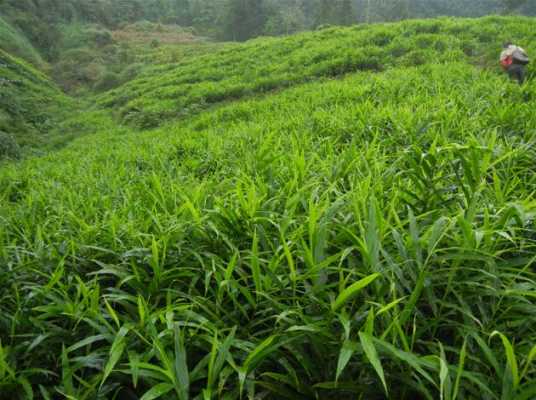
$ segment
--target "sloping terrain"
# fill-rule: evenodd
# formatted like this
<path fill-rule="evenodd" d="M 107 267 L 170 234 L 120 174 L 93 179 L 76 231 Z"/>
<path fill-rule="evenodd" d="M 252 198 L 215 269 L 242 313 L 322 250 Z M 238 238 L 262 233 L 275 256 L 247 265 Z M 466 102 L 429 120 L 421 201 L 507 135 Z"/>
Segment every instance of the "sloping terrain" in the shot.
<path fill-rule="evenodd" d="M 12 157 L 18 152 L 17 147 L 31 144 L 38 147 L 46 143 L 46 137 L 56 123 L 64 119 L 73 105 L 72 100 L 65 96 L 50 79 L 20 59 L 15 58 L 0 49 L 0 133 L 2 137 L 2 145 L 0 145 L 0 159 L 4 156 Z"/>
<path fill-rule="evenodd" d="M 0 16 L 0 49 L 5 51 L 15 56 L 19 57 L 36 66 L 40 66 L 44 63 L 39 53 L 24 36 L 24 35 L 11 26 L 7 21 Z"/>
<path fill-rule="evenodd" d="M 414 66 L 433 62 L 464 61 L 489 67 L 496 64 L 497 54 L 505 40 L 520 40 L 530 48 L 535 38 L 532 19 L 488 17 L 479 20 L 461 19 L 449 19 L 410 21 L 396 24 L 361 25 L 350 28 L 332 28 L 310 33 L 305 33 L 281 39 L 267 38 L 257 39 L 240 46 L 228 46 L 219 51 L 178 64 L 154 68 L 138 79 L 116 90 L 111 91 L 101 98 L 99 103 L 117 112 L 123 120 L 144 128 L 157 126 L 163 122 L 190 115 L 218 103 L 264 93 L 321 78 L 329 78 L 360 71 L 381 71 L 398 66 Z"/>
<path fill-rule="evenodd" d="M 490 67 L 505 32 L 531 50 L 534 19 L 487 18 L 480 20 L 435 20 L 322 31 L 283 39 L 260 39 L 187 61 L 146 71 L 142 77 L 99 98 L 100 104 L 118 110 L 130 122 L 159 128 L 140 132 L 103 117 L 95 128 L 99 133 L 79 139 L 57 152 L 0 168 L 0 264 L 0 399 L 26 398 L 121 399 L 438 399 L 531 399 L 536 391 L 535 344 L 536 333 L 535 214 L 536 90 L 531 82 L 521 88 Z M 362 45 L 371 41 L 380 63 L 365 69 Z M 397 46 L 405 46 L 404 55 L 396 56 Z M 86 125 L 90 116 L 82 114 L 79 122 Z"/>
<path fill-rule="evenodd" d="M 61 39 L 55 51 L 58 55 L 52 64 L 52 77 L 67 93 L 81 98 L 92 92 L 104 92 L 122 85 L 131 80 L 148 65 L 154 66 L 183 60 L 190 55 L 206 52 L 220 44 L 210 43 L 185 29 L 175 25 L 163 25 L 146 22 L 124 25 L 114 30 L 109 30 L 98 24 L 71 23 L 58 25 Z"/>

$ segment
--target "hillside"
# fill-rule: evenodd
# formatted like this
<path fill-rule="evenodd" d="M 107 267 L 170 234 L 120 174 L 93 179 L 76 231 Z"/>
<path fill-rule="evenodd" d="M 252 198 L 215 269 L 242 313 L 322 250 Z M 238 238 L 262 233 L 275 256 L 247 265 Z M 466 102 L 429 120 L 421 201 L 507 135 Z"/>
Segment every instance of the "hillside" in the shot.
<path fill-rule="evenodd" d="M 36 66 L 42 66 L 43 60 L 39 53 L 31 44 L 24 35 L 24 34 L 18 31 L 9 24 L 0 15 L 0 49 L 5 51 L 15 56 L 19 57 Z"/>
<path fill-rule="evenodd" d="M 0 329 L 0 399 L 29 398 L 116 399 L 442 399 L 530 400 L 536 391 L 536 321 L 535 224 L 536 90 L 532 81 L 521 87 L 509 81 L 493 64 L 506 35 L 534 53 L 534 18 L 492 18 L 473 20 L 444 19 L 330 29 L 278 39 L 258 39 L 145 70 L 136 80 L 95 98 L 102 109 L 73 117 L 70 127 L 92 125 L 97 133 L 76 139 L 60 151 L 0 166 L 0 264 Z"/>
<path fill-rule="evenodd" d="M 192 53 L 202 53 L 211 49 L 215 45 L 179 26 L 156 24 L 145 21 L 131 24 L 125 24 L 111 31 L 98 24 L 84 24 L 76 23 L 60 25 L 59 29 L 62 39 L 56 50 L 58 57 L 52 64 L 52 78 L 68 93 L 82 98 L 93 92 L 103 92 L 119 86 L 133 79 L 148 65 L 160 65 L 183 59 Z"/>
<path fill-rule="evenodd" d="M 154 68 L 145 75 L 116 90 L 111 91 L 99 99 L 99 103 L 118 112 L 123 121 L 130 122 L 140 127 L 154 127 L 165 121 L 193 114 L 215 104 L 228 100 L 235 100 L 322 78 L 330 78 L 361 71 L 382 71 L 394 67 L 415 66 L 435 62 L 461 61 L 488 67 L 496 65 L 497 53 L 505 40 L 520 40 L 531 50 L 535 37 L 532 18 L 508 18 L 488 17 L 479 20 L 461 19 L 449 19 L 410 21 L 396 24 L 359 25 L 351 28 L 333 28 L 291 36 L 283 39 L 267 38 L 253 40 L 242 46 L 231 46 L 184 63 Z"/>
<path fill-rule="evenodd" d="M 0 49 L 0 134 L 2 138 L 2 145 L 0 145 L 0 159 L 6 156 L 14 156 L 17 152 L 16 147 L 20 146 L 33 145 L 37 147 L 43 146 L 46 137 L 59 121 L 63 120 L 73 108 L 73 101 L 64 95 L 50 79 L 22 60 L 14 57 Z"/>
<path fill-rule="evenodd" d="M 98 25 L 76 24 L 60 25 L 61 37 L 55 48 L 60 57 L 56 61 L 45 63 L 38 52 L 21 32 L 9 25 L 0 16 L 0 159 L 17 158 L 22 153 L 44 152 L 83 134 L 94 131 L 94 126 L 110 119 L 107 114 L 93 109 L 86 100 L 88 93 L 101 92 L 131 80 L 149 64 L 154 65 L 165 64 L 176 59 L 183 59 L 211 51 L 215 44 L 208 43 L 176 26 L 162 26 L 150 23 L 126 25 L 122 29 L 111 32 Z M 157 32 L 165 33 L 165 42 L 152 45 Z M 85 118 L 80 118 L 77 114 L 81 108 L 85 108 Z M 67 93 L 77 98 L 70 97 Z"/>

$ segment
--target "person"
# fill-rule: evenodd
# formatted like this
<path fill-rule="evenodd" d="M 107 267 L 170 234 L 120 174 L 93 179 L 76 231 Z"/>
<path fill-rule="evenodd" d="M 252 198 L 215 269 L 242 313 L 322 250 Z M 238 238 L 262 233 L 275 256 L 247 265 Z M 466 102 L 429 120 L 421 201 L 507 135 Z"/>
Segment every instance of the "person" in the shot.
<path fill-rule="evenodd" d="M 526 66 L 529 62 L 529 59 L 525 50 L 520 47 L 515 45 L 510 42 L 506 42 L 503 47 L 503 51 L 500 56 L 500 63 L 503 68 L 508 74 L 511 79 L 516 79 L 519 84 L 523 84 L 525 80 L 525 70 Z"/>

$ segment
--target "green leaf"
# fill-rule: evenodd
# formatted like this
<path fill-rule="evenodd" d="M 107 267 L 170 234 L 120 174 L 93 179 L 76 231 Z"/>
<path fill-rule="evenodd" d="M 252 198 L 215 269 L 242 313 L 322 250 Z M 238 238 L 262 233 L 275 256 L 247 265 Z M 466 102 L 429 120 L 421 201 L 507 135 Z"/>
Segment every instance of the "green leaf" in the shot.
<path fill-rule="evenodd" d="M 242 393 L 244 384 L 246 379 L 247 375 L 253 370 L 269 355 L 271 351 L 275 350 L 279 345 L 278 341 L 277 343 L 278 336 L 272 335 L 259 344 L 248 356 L 245 361 L 242 367 L 239 368 L 239 374 L 240 392 Z"/>
<path fill-rule="evenodd" d="M 382 276 L 378 273 L 375 273 L 364 278 L 359 281 L 354 283 L 347 288 L 341 292 L 332 305 L 332 310 L 335 311 L 341 307 L 347 302 L 356 296 L 360 291 L 371 283 L 379 277 Z"/>
<path fill-rule="evenodd" d="M 429 257 L 432 255 L 436 247 L 445 233 L 448 226 L 449 220 L 445 217 L 441 217 L 433 224 L 432 231 L 428 243 L 427 252 Z"/>
<path fill-rule="evenodd" d="M 534 400 L 536 397 L 536 383 L 530 383 L 530 384 L 522 386 L 515 395 L 515 400 Z"/>
<path fill-rule="evenodd" d="M 233 343 L 236 332 L 236 327 L 234 327 L 228 336 L 222 344 L 219 343 L 216 336 L 213 339 L 213 344 L 209 363 L 208 372 L 208 388 L 212 388 L 216 381 L 225 362 L 226 358 L 230 355 L 229 351 L 232 343 Z"/>
<path fill-rule="evenodd" d="M 67 352 L 71 352 L 88 345 L 94 343 L 98 341 L 105 340 L 108 336 L 100 334 L 102 335 L 97 335 L 88 337 L 74 344 L 68 348 L 67 347 Z"/>
<path fill-rule="evenodd" d="M 252 247 L 251 254 L 250 265 L 254 282 L 256 295 L 257 300 L 258 300 L 262 291 L 262 284 L 260 267 L 259 262 L 258 239 L 257 231 L 255 230 L 254 234 Z"/>
<path fill-rule="evenodd" d="M 183 338 L 180 331 L 179 325 L 175 323 L 174 330 L 174 347 L 175 355 L 174 366 L 175 380 L 176 390 L 180 400 L 188 400 L 189 396 L 189 391 L 190 381 L 185 347 Z"/>
<path fill-rule="evenodd" d="M 255 368 L 266 356 L 269 352 L 271 350 L 277 347 L 277 335 L 272 335 L 266 339 L 261 343 L 249 354 L 244 363 L 244 366 L 247 370 L 249 372 Z"/>
<path fill-rule="evenodd" d="M 145 325 L 146 311 L 146 304 L 144 298 L 140 295 L 138 295 L 137 298 L 138 313 L 140 322 L 142 326 Z"/>
<path fill-rule="evenodd" d="M 421 295 L 424 288 L 425 280 L 427 273 L 424 267 L 420 272 L 414 289 L 410 296 L 408 301 L 400 314 L 399 321 L 400 326 L 404 326 L 407 321 L 410 317 Z"/>
<path fill-rule="evenodd" d="M 518 364 L 516 358 L 514 349 L 512 345 L 508 339 L 505 335 L 498 331 L 494 331 L 490 336 L 490 339 L 496 336 L 500 337 L 504 348 L 506 353 L 507 363 L 507 369 L 511 373 L 513 388 L 517 389 L 520 380 L 518 370 Z"/>
<path fill-rule="evenodd" d="M 373 341 L 378 344 L 386 351 L 400 360 L 403 361 L 409 365 L 422 376 L 431 383 L 435 386 L 435 382 L 429 374 L 422 368 L 423 362 L 419 358 L 419 357 L 411 353 L 403 351 L 384 341 L 373 337 Z"/>
<path fill-rule="evenodd" d="M 494 369 L 498 377 L 502 374 L 502 369 L 499 364 L 493 352 L 486 343 L 483 339 L 474 332 L 469 335 L 473 337 L 483 352 L 488 362 Z"/>
<path fill-rule="evenodd" d="M 169 383 L 160 383 L 152 388 L 143 395 L 140 400 L 153 400 L 159 398 L 174 389 L 174 385 L 173 385 Z"/>
<path fill-rule="evenodd" d="M 25 378 L 19 378 L 18 381 L 22 387 L 25 394 L 24 400 L 33 400 L 34 398 L 34 393 L 31 385 L 29 381 Z"/>
<path fill-rule="evenodd" d="M 105 305 L 107 309 L 110 316 L 111 316 L 115 323 L 118 328 L 120 327 L 120 324 L 119 319 L 116 313 L 109 303 L 106 299 L 104 299 Z"/>
<path fill-rule="evenodd" d="M 375 370 L 379 377 L 381 381 L 385 391 L 385 392 L 388 397 L 388 388 L 386 382 L 383 368 L 375 347 L 373 341 L 372 336 L 364 332 L 359 332 L 360 341 L 364 351 L 369 361 Z"/>
<path fill-rule="evenodd" d="M 132 352 L 129 352 L 128 354 L 130 371 L 128 372 L 130 373 L 132 377 L 132 381 L 134 388 L 136 388 L 138 384 L 139 378 L 139 371 L 140 355 L 136 353 Z"/>
<path fill-rule="evenodd" d="M 419 228 L 418 223 L 411 208 L 408 208 L 409 226 L 410 230 L 410 234 L 412 241 L 412 246 L 415 253 L 415 258 L 419 267 L 422 268 L 422 251 L 420 243 L 420 237 L 419 232 L 420 232 Z"/>
<path fill-rule="evenodd" d="M 61 358 L 62 364 L 62 379 L 63 389 L 65 390 L 65 394 L 70 395 L 74 393 L 74 388 L 72 379 L 73 371 L 71 367 L 69 362 L 68 353 L 65 347 L 63 345 L 62 350 Z"/>
<path fill-rule="evenodd" d="M 375 316 L 375 312 L 373 307 L 371 307 L 367 316 L 364 326 L 364 332 L 370 335 L 373 335 L 374 329 Z"/>
<path fill-rule="evenodd" d="M 336 381 L 337 381 L 350 360 L 352 356 L 357 349 L 357 345 L 354 341 L 346 340 L 341 348 L 339 355 L 337 368 L 336 375 Z"/>
<path fill-rule="evenodd" d="M 234 271 L 236 267 L 239 254 L 240 253 L 236 252 L 233 255 L 226 268 L 224 277 L 225 281 L 227 281 L 231 280 Z"/>
<path fill-rule="evenodd" d="M 50 394 L 47 389 L 46 389 L 41 385 L 39 385 L 39 390 L 41 395 L 43 399 L 44 400 L 50 400 L 52 399 Z"/>
<path fill-rule="evenodd" d="M 398 299 L 397 299 L 386 305 L 378 310 L 376 314 L 378 316 L 388 311 L 397 305 L 407 297 L 403 297 Z"/>
<path fill-rule="evenodd" d="M 378 271 L 380 267 L 380 262 L 379 255 L 381 246 L 377 223 L 377 215 L 376 208 L 377 204 L 376 199 L 372 198 L 369 202 L 368 221 L 367 227 L 365 235 L 366 253 L 366 258 L 368 262 L 369 266 L 372 271 Z"/>
<path fill-rule="evenodd" d="M 536 356 L 536 344 L 531 350 L 529 354 L 525 363 L 525 366 L 520 376 L 520 381 L 525 377 L 532 362 Z"/>
<path fill-rule="evenodd" d="M 442 344 L 439 341 L 440 353 L 439 361 L 440 365 L 440 369 L 439 373 L 440 377 L 440 392 L 441 400 L 451 400 L 451 381 L 449 371 L 449 366 L 447 361 L 445 352 Z"/>
<path fill-rule="evenodd" d="M 124 351 L 126 345 L 125 341 L 125 337 L 131 328 L 123 326 L 118 333 L 112 344 L 109 354 L 110 354 L 109 359 L 105 367 L 103 377 L 101 383 L 101 388 L 104 383 L 121 357 Z"/>
<path fill-rule="evenodd" d="M 281 240 L 285 256 L 287 260 L 290 272 L 290 278 L 293 283 L 295 283 L 297 278 L 296 268 L 292 253 L 282 233 L 281 238 Z"/>
<path fill-rule="evenodd" d="M 452 400 L 456 400 L 459 391 L 460 383 L 464 368 L 466 353 L 467 340 L 466 341 L 465 339 L 460 352 L 457 372 L 453 393 Z"/>

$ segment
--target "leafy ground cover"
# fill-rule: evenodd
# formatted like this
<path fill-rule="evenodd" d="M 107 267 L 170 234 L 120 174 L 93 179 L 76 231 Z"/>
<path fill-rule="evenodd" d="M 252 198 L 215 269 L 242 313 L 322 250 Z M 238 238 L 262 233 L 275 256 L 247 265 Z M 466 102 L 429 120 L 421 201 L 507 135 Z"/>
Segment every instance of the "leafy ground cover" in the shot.
<path fill-rule="evenodd" d="M 0 16 L 0 49 L 8 52 L 13 55 L 17 56 L 31 63 L 35 66 L 42 66 L 44 62 L 38 51 L 32 46 L 22 33 L 18 31 Z"/>
<path fill-rule="evenodd" d="M 41 148 L 46 142 L 45 137 L 54 126 L 66 117 L 68 112 L 73 109 L 74 102 L 62 93 L 52 81 L 42 73 L 20 59 L 15 58 L 0 49 L 0 159 L 6 157 L 16 157 L 19 153 L 19 147 L 30 145 Z"/>
<path fill-rule="evenodd" d="M 532 19 L 488 17 L 479 20 L 461 19 L 417 20 L 394 24 L 361 25 L 349 28 L 332 28 L 280 38 L 267 38 L 257 39 L 240 46 L 224 46 L 221 50 L 176 64 L 158 66 L 125 86 L 107 93 L 98 100 L 101 105 L 114 110 L 122 120 L 143 128 L 155 127 L 166 121 L 194 114 L 213 105 L 229 100 L 234 100 L 291 86 L 308 81 L 362 71 L 382 71 L 392 67 L 422 65 L 430 62 L 465 61 L 488 67 L 496 65 L 497 53 L 505 40 L 513 40 L 521 43 L 530 49 L 535 38 Z"/>
<path fill-rule="evenodd" d="M 7 399 L 19 392 L 47 398 L 229 398 L 356 398 L 531 399 L 536 371 L 531 361 L 535 354 L 534 191 L 535 88 L 520 88 L 499 75 L 459 62 L 353 75 L 341 80 L 305 84 L 262 99 L 244 100 L 153 131 L 134 133 L 109 121 L 100 134 L 80 139 L 55 154 L 5 167 L 0 171 L 0 257 L 5 268 L 1 270 L 1 392 Z"/>
<path fill-rule="evenodd" d="M 488 18 L 475 21 L 437 20 L 344 29 L 332 29 L 279 40 L 262 39 L 220 50 L 221 66 L 237 84 L 256 88 L 230 102 L 229 96 L 182 116 L 162 113 L 156 129 L 141 131 L 120 124 L 104 110 L 89 110 L 66 121 L 65 133 L 88 127 L 99 133 L 82 137 L 56 152 L 0 167 L 0 307 L 0 398 L 139 399 L 422 399 L 532 399 L 536 392 L 536 355 L 535 188 L 536 90 L 531 82 L 521 88 L 487 66 L 496 50 L 497 27 L 510 27 L 509 34 L 530 49 L 529 19 Z M 397 59 L 380 71 L 357 71 L 346 76 L 309 73 L 315 66 L 313 46 L 342 44 L 325 63 L 334 61 L 357 31 L 371 39 L 392 29 L 400 34 L 392 41 L 408 40 L 407 63 Z M 194 66 L 199 69 L 199 90 L 220 90 L 210 79 L 217 57 L 193 55 L 179 63 L 147 70 L 141 78 L 101 97 L 101 105 L 123 95 L 159 108 L 158 81 L 169 79 L 169 88 L 186 88 L 180 79 L 194 78 Z M 283 61 L 313 52 L 309 63 L 295 63 L 297 77 L 268 93 L 255 87 L 257 81 L 247 74 L 247 61 L 262 60 L 261 44 L 283 52 L 263 75 L 279 78 L 295 71 Z M 422 39 L 456 42 L 473 31 L 474 54 L 458 58 L 459 50 L 441 52 L 413 44 Z M 423 65 L 415 66 L 415 52 L 425 54 Z M 304 50 L 283 51 L 300 40 Z"/>

